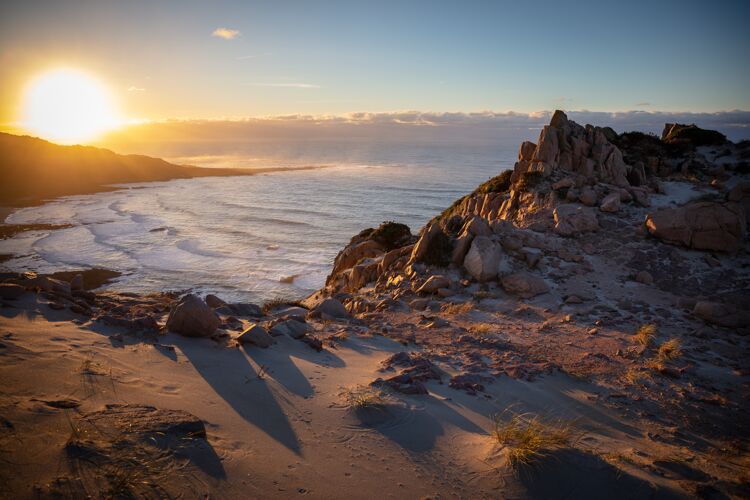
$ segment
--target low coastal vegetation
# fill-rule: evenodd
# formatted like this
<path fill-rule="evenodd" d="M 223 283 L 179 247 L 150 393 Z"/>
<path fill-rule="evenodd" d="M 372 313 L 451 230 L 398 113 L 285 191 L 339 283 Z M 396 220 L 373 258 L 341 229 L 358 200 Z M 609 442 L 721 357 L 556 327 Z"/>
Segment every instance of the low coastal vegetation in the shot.
<path fill-rule="evenodd" d="M 526 465 L 532 465 L 553 450 L 570 446 L 574 443 L 575 433 L 573 422 L 561 420 L 545 419 L 536 414 L 530 413 L 518 413 L 506 410 L 506 411 L 494 417 L 494 423 L 493 436 L 506 452 L 510 465 L 516 468 Z"/>
<path fill-rule="evenodd" d="M 635 333 L 635 338 L 638 343 L 643 346 L 647 347 L 651 347 L 654 343 L 657 332 L 657 328 L 655 324 L 650 323 L 639 326 Z"/>

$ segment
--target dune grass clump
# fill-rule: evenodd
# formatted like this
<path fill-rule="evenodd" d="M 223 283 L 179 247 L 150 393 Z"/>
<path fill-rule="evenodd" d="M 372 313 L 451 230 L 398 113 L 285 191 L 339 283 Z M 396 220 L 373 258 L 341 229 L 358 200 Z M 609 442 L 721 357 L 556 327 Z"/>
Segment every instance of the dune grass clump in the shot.
<path fill-rule="evenodd" d="M 657 332 L 657 328 L 655 324 L 650 323 L 648 324 L 643 324 L 636 330 L 635 335 L 636 341 L 640 344 L 646 347 L 650 347 L 653 345 L 655 337 Z"/>
<path fill-rule="evenodd" d="M 495 325 L 488 323 L 477 323 L 473 325 L 468 329 L 473 333 L 480 334 L 487 334 L 495 331 L 496 327 Z"/>
<path fill-rule="evenodd" d="M 343 389 L 339 394 L 347 408 L 354 410 L 375 409 L 384 409 L 387 404 L 386 395 L 382 390 L 374 387 L 357 385 L 353 387 Z"/>
<path fill-rule="evenodd" d="M 470 302 L 466 302 L 464 303 L 452 303 L 446 304 L 441 307 L 442 311 L 446 313 L 455 315 L 460 314 L 465 314 L 470 312 L 474 309 L 474 305 Z"/>
<path fill-rule="evenodd" d="M 682 355 L 681 342 L 675 338 L 671 338 L 660 345 L 657 352 L 657 358 L 661 361 L 669 361 L 674 360 L 678 358 Z"/>
<path fill-rule="evenodd" d="M 507 449 L 509 463 L 514 467 L 532 464 L 545 456 L 553 450 L 569 446 L 573 443 L 574 431 L 572 423 L 559 420 L 552 421 L 542 419 L 540 416 L 528 413 L 509 413 L 507 411 L 495 416 L 493 435 L 500 445 Z"/>
<path fill-rule="evenodd" d="M 409 244 L 412 237 L 410 229 L 407 225 L 391 221 L 385 221 L 377 228 L 368 233 L 369 238 L 376 241 L 385 247 L 389 251 L 403 246 Z"/>

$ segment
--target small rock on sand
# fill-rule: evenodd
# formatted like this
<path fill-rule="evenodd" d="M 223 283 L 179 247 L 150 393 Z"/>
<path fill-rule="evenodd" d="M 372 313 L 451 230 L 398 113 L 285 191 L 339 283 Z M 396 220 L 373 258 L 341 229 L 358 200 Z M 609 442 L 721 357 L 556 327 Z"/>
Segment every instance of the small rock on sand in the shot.
<path fill-rule="evenodd" d="M 326 316 L 338 319 L 346 319 L 350 316 L 343 304 L 339 300 L 331 298 L 327 298 L 314 308 L 312 312 L 317 316 Z"/>
<path fill-rule="evenodd" d="M 266 348 L 275 343 L 274 339 L 269 334 L 264 328 L 257 324 L 253 324 L 239 335 L 237 339 L 240 344 L 252 344 L 264 348 Z"/>

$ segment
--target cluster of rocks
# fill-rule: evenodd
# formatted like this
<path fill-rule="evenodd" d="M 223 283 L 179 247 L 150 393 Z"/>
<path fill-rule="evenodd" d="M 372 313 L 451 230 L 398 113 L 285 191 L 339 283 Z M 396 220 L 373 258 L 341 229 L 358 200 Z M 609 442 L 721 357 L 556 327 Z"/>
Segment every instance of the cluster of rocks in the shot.
<path fill-rule="evenodd" d="M 707 144 L 730 148 L 741 157 L 748 152 L 726 141 L 723 136 L 691 126 L 668 124 L 662 139 L 637 132 L 619 135 L 609 128 L 577 125 L 558 110 L 541 133 L 538 143 L 523 142 L 514 169 L 488 181 L 428 223 L 416 237 L 406 227 L 390 222 L 358 234 L 338 255 L 323 293 L 340 298 L 353 314 L 402 307 L 397 300 L 412 294 L 446 299 L 476 284 L 495 284 L 508 293 L 526 300 L 551 291 L 558 276 L 545 265 L 550 259 L 583 263 L 597 241 L 587 236 L 616 227 L 632 227 L 630 238 L 652 237 L 662 243 L 694 250 L 735 254 L 746 251 L 750 183 L 742 179 L 742 162 L 727 163 L 719 168 L 696 149 Z M 663 181 L 675 179 L 693 183 L 696 176 L 706 179 L 711 191 L 698 201 L 690 201 L 680 206 L 652 206 L 652 198 L 665 192 Z M 360 290 L 390 291 L 390 299 L 369 304 Z M 399 234 L 386 245 L 371 236 L 386 232 Z M 695 312 L 696 316 L 711 321 L 705 310 Z M 643 283 L 654 283 L 643 272 L 638 280 Z"/>
<path fill-rule="evenodd" d="M 119 292 L 86 290 L 84 286 L 86 270 L 79 274 L 73 274 L 68 281 L 34 273 L 6 273 L 0 276 L 0 302 L 10 304 L 31 292 L 53 311 L 66 309 L 89 320 L 111 326 L 124 328 L 131 332 L 156 335 L 169 331 L 188 337 L 204 337 L 219 340 L 232 337 L 239 344 L 266 348 L 276 343 L 274 338 L 284 335 L 303 342 L 317 351 L 323 350 L 323 342 L 314 335 L 314 329 L 307 319 L 330 321 L 345 320 L 352 318 L 343 304 L 336 299 L 323 297 L 308 307 L 283 301 L 266 308 L 250 303 L 228 303 L 211 293 L 204 298 L 191 293 L 183 294 L 168 292 L 141 295 Z"/>

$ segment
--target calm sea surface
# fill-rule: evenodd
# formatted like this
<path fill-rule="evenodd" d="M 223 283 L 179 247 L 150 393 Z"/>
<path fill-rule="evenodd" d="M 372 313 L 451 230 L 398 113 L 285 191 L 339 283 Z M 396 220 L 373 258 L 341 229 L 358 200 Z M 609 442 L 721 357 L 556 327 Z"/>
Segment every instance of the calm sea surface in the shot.
<path fill-rule="evenodd" d="M 71 228 L 53 231 L 32 231 L 0 242 L 0 254 L 15 253 L 16 257 L 2 264 L 6 270 L 48 272 L 98 266 L 123 272 L 123 276 L 109 288 L 135 292 L 192 289 L 200 293 L 215 293 L 228 300 L 261 302 L 278 296 L 300 298 L 322 286 L 337 252 L 359 231 L 390 219 L 408 224 L 415 233 L 425 222 L 483 181 L 513 166 L 520 140 L 537 138 L 538 131 L 524 130 L 486 141 L 439 141 L 411 144 L 369 141 L 326 141 L 305 143 L 253 145 L 222 154 L 194 152 L 191 156 L 171 160 L 207 166 L 270 167 L 321 166 L 316 170 L 277 172 L 252 176 L 206 178 L 126 185 L 114 192 L 62 198 L 42 206 L 20 209 L 6 220 L 10 223 L 44 223 L 73 224 Z M 293 283 L 282 283 L 279 279 L 294 276 Z"/>

